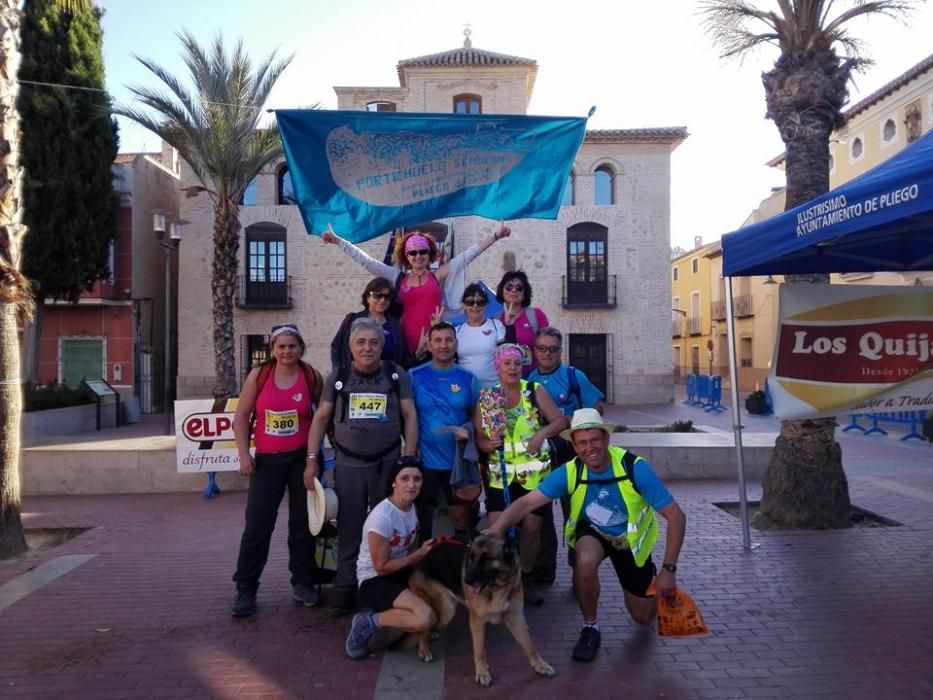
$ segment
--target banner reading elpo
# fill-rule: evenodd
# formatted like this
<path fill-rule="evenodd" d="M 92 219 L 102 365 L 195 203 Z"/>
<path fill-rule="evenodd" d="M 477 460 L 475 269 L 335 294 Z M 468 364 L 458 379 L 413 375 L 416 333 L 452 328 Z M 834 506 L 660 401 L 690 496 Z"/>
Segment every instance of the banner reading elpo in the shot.
<path fill-rule="evenodd" d="M 215 400 L 208 399 L 175 401 L 176 457 L 178 473 L 192 473 L 218 471 L 239 471 L 239 458 L 233 431 L 233 421 L 237 398 Z"/>
<path fill-rule="evenodd" d="M 876 286 L 785 284 L 780 289 L 780 321 L 769 383 L 775 416 L 792 419 L 862 413 L 933 410 L 933 289 L 918 287 L 886 287 Z"/>

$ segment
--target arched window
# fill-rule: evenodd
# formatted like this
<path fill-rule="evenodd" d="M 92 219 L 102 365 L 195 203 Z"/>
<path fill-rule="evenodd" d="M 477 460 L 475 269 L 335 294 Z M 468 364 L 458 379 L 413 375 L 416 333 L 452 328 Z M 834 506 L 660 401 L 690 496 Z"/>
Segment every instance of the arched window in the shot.
<path fill-rule="evenodd" d="M 864 152 L 864 145 L 861 137 L 857 137 L 852 141 L 851 152 L 851 156 L 853 160 L 858 160 L 863 156 Z"/>
<path fill-rule="evenodd" d="M 453 112 L 459 114 L 482 114 L 482 99 L 479 95 L 473 94 L 460 94 L 453 97 Z"/>
<path fill-rule="evenodd" d="M 287 165 L 283 165 L 278 171 L 276 187 L 277 197 L 277 204 L 282 205 L 296 205 L 297 203 L 293 182 Z"/>
<path fill-rule="evenodd" d="M 238 201 L 238 206 L 256 206 L 258 202 L 258 197 L 257 193 L 258 185 L 258 178 L 253 178 L 247 185 L 243 192 L 242 192 Z"/>
<path fill-rule="evenodd" d="M 607 166 L 601 166 L 595 170 L 594 185 L 594 204 L 599 205 L 610 205 L 614 204 L 614 174 L 611 168 Z"/>
<path fill-rule="evenodd" d="M 575 202 L 574 200 L 575 196 L 575 177 L 573 173 L 571 173 L 566 183 L 561 206 L 573 206 Z"/>
<path fill-rule="evenodd" d="M 883 126 L 882 133 L 884 142 L 889 142 L 893 141 L 897 135 L 897 129 L 896 124 L 893 119 L 887 119 Z"/>
<path fill-rule="evenodd" d="M 366 104 L 366 111 L 373 112 L 396 112 L 397 110 L 395 103 L 388 101 L 374 101 Z"/>

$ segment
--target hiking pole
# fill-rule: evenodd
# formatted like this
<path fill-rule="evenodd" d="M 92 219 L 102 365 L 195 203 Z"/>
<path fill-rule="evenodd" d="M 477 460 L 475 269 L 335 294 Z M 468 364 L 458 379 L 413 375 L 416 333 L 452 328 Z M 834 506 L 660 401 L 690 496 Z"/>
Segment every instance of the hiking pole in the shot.
<path fill-rule="evenodd" d="M 503 486 L 503 498 L 506 509 L 511 505 L 511 501 L 507 479 L 507 471 L 504 444 L 498 448 L 498 454 L 500 469 L 500 474 Z M 507 538 L 514 541 L 516 538 L 515 526 L 509 526 L 507 533 Z"/>

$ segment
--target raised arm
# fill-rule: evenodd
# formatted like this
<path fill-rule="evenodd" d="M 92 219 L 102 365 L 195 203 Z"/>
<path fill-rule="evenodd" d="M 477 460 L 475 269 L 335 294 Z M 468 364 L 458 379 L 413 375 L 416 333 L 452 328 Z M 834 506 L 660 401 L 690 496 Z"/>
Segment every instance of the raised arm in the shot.
<path fill-rule="evenodd" d="M 450 275 L 456 275 L 465 270 L 467 265 L 496 242 L 501 239 L 508 237 L 511 233 L 511 229 L 507 226 L 503 225 L 497 230 L 478 243 L 471 246 L 461 253 L 439 267 L 436 273 L 438 279 L 441 283 Z"/>
<path fill-rule="evenodd" d="M 358 263 L 368 272 L 377 277 L 383 277 L 394 283 L 401 270 L 381 262 L 373 258 L 363 250 L 339 236 L 330 229 L 321 234 L 321 240 L 326 244 L 335 244 L 349 257 Z"/>

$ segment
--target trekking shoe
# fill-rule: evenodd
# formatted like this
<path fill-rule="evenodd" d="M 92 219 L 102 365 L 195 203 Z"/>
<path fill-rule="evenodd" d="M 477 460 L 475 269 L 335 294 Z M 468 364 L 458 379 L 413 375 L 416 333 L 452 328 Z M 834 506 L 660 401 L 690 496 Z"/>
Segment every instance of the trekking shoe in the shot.
<path fill-rule="evenodd" d="M 231 613 L 233 617 L 249 617 L 254 615 L 257 609 L 256 596 L 256 592 L 246 589 L 238 589 L 236 597 Z"/>
<path fill-rule="evenodd" d="M 362 612 L 356 614 L 353 618 L 350 631 L 345 644 L 345 650 L 348 657 L 352 659 L 364 659 L 368 654 L 367 645 L 374 635 L 378 628 L 375 621 L 373 614 L 369 612 Z"/>
<path fill-rule="evenodd" d="M 592 662 L 595 658 L 601 643 L 601 634 L 599 630 L 592 627 L 585 626 L 582 630 L 578 641 L 574 647 L 572 654 L 572 659 L 579 662 Z"/>
<path fill-rule="evenodd" d="M 297 584 L 292 587 L 292 596 L 294 600 L 301 603 L 306 607 L 311 608 L 321 606 L 321 598 L 319 592 L 313 585 L 305 584 Z"/>

